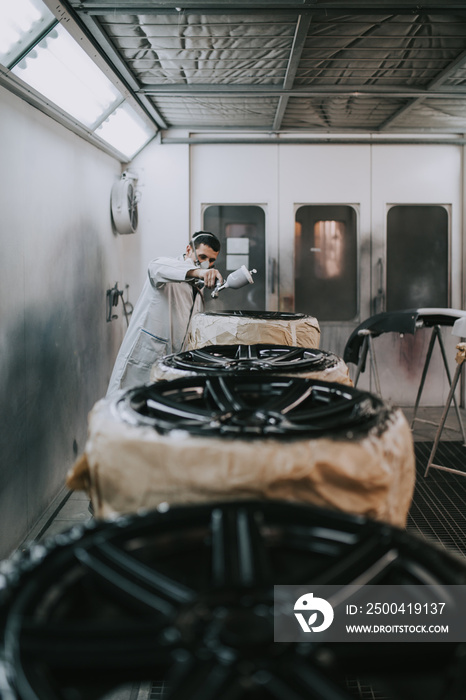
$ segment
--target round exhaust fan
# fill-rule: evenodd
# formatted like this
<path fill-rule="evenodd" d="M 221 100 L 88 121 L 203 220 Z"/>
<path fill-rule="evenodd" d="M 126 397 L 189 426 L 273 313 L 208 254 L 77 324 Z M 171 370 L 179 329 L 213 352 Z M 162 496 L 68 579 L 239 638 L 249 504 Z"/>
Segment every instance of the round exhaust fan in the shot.
<path fill-rule="evenodd" d="M 139 193 L 135 188 L 136 177 L 125 171 L 118 182 L 114 184 L 111 194 L 111 207 L 113 223 L 117 232 L 121 234 L 128 234 L 135 233 L 138 225 L 138 214 L 137 207 L 139 200 Z"/>

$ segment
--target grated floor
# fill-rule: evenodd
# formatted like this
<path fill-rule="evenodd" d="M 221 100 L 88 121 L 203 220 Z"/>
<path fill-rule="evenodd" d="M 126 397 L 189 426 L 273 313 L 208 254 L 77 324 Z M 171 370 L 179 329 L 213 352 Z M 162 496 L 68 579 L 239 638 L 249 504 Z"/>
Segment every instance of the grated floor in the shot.
<path fill-rule="evenodd" d="M 465 477 L 433 468 L 430 469 L 427 478 L 424 474 L 432 447 L 433 442 L 415 442 L 417 474 L 417 480 L 413 500 L 408 518 L 407 531 L 412 534 L 419 535 L 430 542 L 439 544 L 451 553 L 461 556 L 466 556 L 466 447 L 460 442 L 447 441 L 440 443 L 434 459 L 434 463 L 464 471 Z"/>

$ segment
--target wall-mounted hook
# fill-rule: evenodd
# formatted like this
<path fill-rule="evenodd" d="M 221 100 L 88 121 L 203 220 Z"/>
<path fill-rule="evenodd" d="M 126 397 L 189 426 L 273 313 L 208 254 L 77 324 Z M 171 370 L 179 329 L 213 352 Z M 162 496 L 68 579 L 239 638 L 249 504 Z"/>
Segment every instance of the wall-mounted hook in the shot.
<path fill-rule="evenodd" d="M 118 283 L 115 283 L 115 286 L 112 288 L 107 290 L 106 294 L 107 304 L 107 322 L 111 321 L 118 318 L 118 316 L 112 313 L 113 307 L 118 305 L 118 301 L 123 292 L 118 289 Z"/>
<path fill-rule="evenodd" d="M 128 284 L 124 287 L 127 292 L 127 298 L 126 302 L 123 298 L 124 291 L 118 289 L 118 282 L 116 282 L 114 287 L 107 290 L 106 294 L 107 306 L 107 323 L 118 318 L 118 314 L 113 314 L 113 307 L 116 307 L 120 298 L 121 298 L 124 314 L 128 326 L 129 324 L 129 318 L 133 311 L 133 305 L 129 302 L 128 295 L 129 286 Z"/>
<path fill-rule="evenodd" d="M 126 319 L 127 325 L 129 325 L 129 319 L 132 313 L 134 308 L 132 304 L 129 300 L 129 285 L 127 284 L 125 285 L 125 289 L 127 292 L 127 298 L 126 302 L 123 298 L 123 292 L 121 292 L 121 296 L 122 300 L 124 314 Z"/>

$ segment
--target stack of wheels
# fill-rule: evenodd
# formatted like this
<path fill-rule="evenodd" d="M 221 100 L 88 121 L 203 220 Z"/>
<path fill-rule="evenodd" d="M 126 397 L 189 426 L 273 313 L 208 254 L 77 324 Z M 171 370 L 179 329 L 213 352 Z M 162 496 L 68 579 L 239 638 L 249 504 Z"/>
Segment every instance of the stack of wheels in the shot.
<path fill-rule="evenodd" d="M 103 518 L 157 507 L 161 502 L 181 504 L 240 498 L 286 499 L 290 501 L 311 503 L 404 526 L 411 501 L 415 478 L 415 460 L 411 431 L 401 410 L 391 408 L 376 396 L 344 385 L 309 379 L 247 373 L 199 375 L 137 387 L 97 403 L 90 414 L 88 438 L 84 453 L 71 470 L 67 482 L 68 488 L 88 491 L 97 517 Z"/>
<path fill-rule="evenodd" d="M 333 586 L 343 607 L 357 583 L 409 592 L 422 586 L 422 605 L 435 606 L 453 589 L 465 588 L 466 563 L 398 529 L 369 520 L 307 506 L 277 502 L 242 501 L 177 508 L 74 528 L 54 539 L 20 552 L 1 569 L 0 614 L 4 627 L 2 656 L 6 661 L 12 700 L 93 700 L 112 697 L 148 697 L 146 681 L 164 682 L 166 700 L 183 698 L 253 700 L 329 698 L 343 700 L 372 697 L 418 700 L 458 699 L 466 696 L 463 652 L 461 643 L 426 643 L 322 642 L 317 633 L 309 644 L 274 641 L 274 586 L 290 586 L 308 590 L 322 584 Z M 355 695 L 354 680 L 362 692 Z M 141 680 L 146 694 L 140 696 Z"/>
<path fill-rule="evenodd" d="M 208 374 L 216 373 L 229 374 L 242 371 L 273 373 L 277 375 L 311 378 L 353 386 L 347 365 L 335 354 L 313 348 L 304 348 L 288 346 L 257 344 L 259 345 L 226 345 L 218 346 L 212 345 L 202 348 L 166 356 L 155 363 L 152 368 L 150 377 L 151 381 L 171 380 L 198 374 Z"/>
<path fill-rule="evenodd" d="M 320 328 L 316 318 L 300 313 L 273 312 L 259 311 L 226 310 L 221 312 L 209 312 L 197 314 L 192 318 L 186 348 L 190 350 L 212 345 L 261 344 L 272 344 L 313 348 L 318 348 L 320 339 Z"/>

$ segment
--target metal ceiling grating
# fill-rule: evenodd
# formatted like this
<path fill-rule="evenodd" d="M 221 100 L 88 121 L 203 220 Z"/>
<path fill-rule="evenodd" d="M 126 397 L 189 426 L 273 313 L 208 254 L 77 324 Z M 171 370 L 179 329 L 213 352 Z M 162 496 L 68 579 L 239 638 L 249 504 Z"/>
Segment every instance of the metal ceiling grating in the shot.
<path fill-rule="evenodd" d="M 96 44 L 162 128 L 262 129 L 265 133 L 309 129 L 314 132 L 411 130 L 466 133 L 466 3 L 459 0 L 425 0 L 420 4 L 409 0 L 364 2 L 356 0 L 255 0 L 236 2 L 225 0 L 185 1 L 182 8 L 167 0 L 56 0 L 76 16 Z"/>
<path fill-rule="evenodd" d="M 459 86 L 466 86 L 466 64 L 463 64 L 455 70 L 451 71 L 446 79 L 445 78 L 444 84 L 446 87 Z"/>
<path fill-rule="evenodd" d="M 361 124 L 364 124 L 364 130 L 374 130 L 392 114 L 404 104 L 399 100 L 381 100 L 376 97 L 356 97 L 337 96 L 326 98 L 309 98 L 305 99 L 293 98 L 289 100 L 288 105 L 281 127 L 285 129 L 308 128 L 314 131 L 317 128 L 343 131 L 361 129 Z"/>
<path fill-rule="evenodd" d="M 277 105 L 277 99 L 271 98 L 233 98 L 212 96 L 211 98 L 193 98 L 187 97 L 181 100 L 169 97 L 158 98 L 157 103 L 158 107 L 167 122 L 176 124 L 181 127 L 190 128 L 199 128 L 204 127 L 222 128 L 247 127 L 254 128 L 263 127 L 268 119 L 269 129 L 272 126 Z"/>
<path fill-rule="evenodd" d="M 295 80 L 295 85 L 316 84 L 322 85 L 347 84 L 363 85 L 367 84 L 388 85 L 414 85 L 425 87 L 462 52 L 466 45 L 466 20 L 456 16 L 433 16 L 416 14 L 411 17 L 391 15 L 384 16 L 360 15 L 353 17 L 346 15 L 329 18 L 322 15 L 313 16 Z"/>
<path fill-rule="evenodd" d="M 187 84 L 247 83 L 281 84 L 285 76 L 292 46 L 297 16 L 284 17 L 277 21 L 265 21 L 258 15 L 232 17 L 183 14 L 178 16 L 162 15 L 118 16 L 117 21 L 108 15 L 102 18 L 99 25 L 105 31 L 120 55 L 142 85 L 156 82 Z"/>
<path fill-rule="evenodd" d="M 440 99 L 432 100 L 426 99 L 426 100 L 412 107 L 410 111 L 405 114 L 400 116 L 396 123 L 397 128 L 410 129 L 416 128 L 416 124 L 422 123 L 428 124 L 430 129 L 435 129 L 438 131 L 455 131 L 460 132 L 465 129 L 466 119 L 466 103 L 462 100 L 456 100 Z"/>

